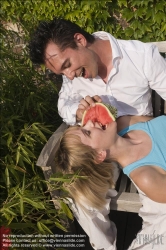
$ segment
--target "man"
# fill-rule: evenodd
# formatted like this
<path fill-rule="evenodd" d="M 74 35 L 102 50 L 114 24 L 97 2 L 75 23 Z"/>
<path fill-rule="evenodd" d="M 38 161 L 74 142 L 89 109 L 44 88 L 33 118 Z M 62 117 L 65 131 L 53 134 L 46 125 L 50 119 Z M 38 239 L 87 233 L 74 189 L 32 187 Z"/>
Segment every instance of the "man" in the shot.
<path fill-rule="evenodd" d="M 60 115 L 66 123 L 72 125 L 81 121 L 83 111 L 93 104 L 94 100 L 110 103 L 118 109 L 118 116 L 127 115 L 152 115 L 151 94 L 151 89 L 155 89 L 162 98 L 166 100 L 166 63 L 159 53 L 157 48 L 154 45 L 142 43 L 138 41 L 127 41 L 115 39 L 111 34 L 102 31 L 97 32 L 92 35 L 86 32 L 75 24 L 63 19 L 56 18 L 52 21 L 48 22 L 41 22 L 31 39 L 29 46 L 30 50 L 30 57 L 33 63 L 43 64 L 54 73 L 63 75 L 63 83 L 59 95 L 58 107 Z M 113 196 L 114 190 L 110 190 L 108 197 L 108 204 L 102 213 L 89 208 L 86 214 L 79 206 L 72 204 L 72 209 L 76 217 L 83 228 L 90 238 L 90 241 L 94 249 L 102 249 L 109 250 L 116 249 L 116 229 L 113 223 L 108 220 L 109 206 L 110 197 Z"/>
<path fill-rule="evenodd" d="M 52 22 L 41 22 L 30 43 L 30 57 L 33 63 L 43 64 L 55 73 L 63 75 L 63 84 L 60 92 L 58 105 L 59 113 L 65 122 L 69 124 L 74 124 L 81 119 L 84 107 L 87 103 L 84 102 L 79 105 L 81 99 L 88 95 L 90 96 L 99 95 L 104 102 L 110 102 L 119 110 L 118 117 L 126 114 L 135 115 L 152 115 L 151 96 L 151 89 L 155 89 L 162 98 L 166 100 L 166 63 L 159 53 L 157 48 L 154 45 L 142 43 L 138 41 L 131 41 L 117 40 L 107 32 L 96 32 L 92 36 L 70 21 L 55 18 Z"/>

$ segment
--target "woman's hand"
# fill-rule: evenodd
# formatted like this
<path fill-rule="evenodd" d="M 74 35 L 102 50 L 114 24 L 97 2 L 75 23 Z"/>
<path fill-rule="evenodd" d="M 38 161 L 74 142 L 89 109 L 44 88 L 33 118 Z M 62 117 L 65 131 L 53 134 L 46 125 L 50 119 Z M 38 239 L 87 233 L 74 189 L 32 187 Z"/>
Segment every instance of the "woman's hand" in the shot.
<path fill-rule="evenodd" d="M 76 118 L 77 122 L 80 122 L 82 119 L 83 114 L 85 110 L 89 109 L 91 107 L 95 106 L 95 102 L 102 102 L 102 99 L 97 95 L 96 95 L 92 97 L 88 96 L 85 96 L 87 97 L 81 99 L 76 112 Z"/>

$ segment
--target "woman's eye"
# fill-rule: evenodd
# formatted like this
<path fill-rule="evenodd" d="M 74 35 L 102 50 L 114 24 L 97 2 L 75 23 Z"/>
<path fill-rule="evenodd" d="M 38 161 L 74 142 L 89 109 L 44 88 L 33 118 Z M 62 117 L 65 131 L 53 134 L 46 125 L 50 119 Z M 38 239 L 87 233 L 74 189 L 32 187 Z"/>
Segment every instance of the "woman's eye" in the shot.
<path fill-rule="evenodd" d="M 91 132 L 92 131 L 86 130 L 86 135 L 90 136 Z"/>
<path fill-rule="evenodd" d="M 82 131 L 84 135 L 89 137 L 91 133 L 91 131 L 83 129 Z"/>

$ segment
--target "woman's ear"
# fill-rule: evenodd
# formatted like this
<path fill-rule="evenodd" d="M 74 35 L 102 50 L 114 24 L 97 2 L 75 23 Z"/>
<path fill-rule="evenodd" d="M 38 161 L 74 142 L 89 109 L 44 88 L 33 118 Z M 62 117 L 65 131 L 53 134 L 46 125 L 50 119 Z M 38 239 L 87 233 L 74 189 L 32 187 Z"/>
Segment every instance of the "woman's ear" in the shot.
<path fill-rule="evenodd" d="M 106 157 L 107 153 L 106 154 L 106 150 L 102 150 L 98 151 L 98 154 L 97 163 L 100 163 L 104 161 Z"/>

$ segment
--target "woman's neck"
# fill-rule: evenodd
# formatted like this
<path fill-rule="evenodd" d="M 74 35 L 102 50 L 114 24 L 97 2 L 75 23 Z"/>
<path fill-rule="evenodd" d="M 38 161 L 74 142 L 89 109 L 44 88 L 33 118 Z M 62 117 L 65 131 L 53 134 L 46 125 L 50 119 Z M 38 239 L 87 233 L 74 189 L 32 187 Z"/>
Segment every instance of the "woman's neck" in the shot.
<path fill-rule="evenodd" d="M 122 167 L 123 168 L 132 163 L 141 159 L 147 155 L 150 151 L 152 146 L 152 143 L 150 138 L 144 131 L 138 130 L 134 130 L 136 131 L 131 131 L 128 133 L 123 137 L 121 137 L 119 136 L 115 144 L 111 147 L 110 148 L 108 157 L 111 158 L 115 159 Z"/>

